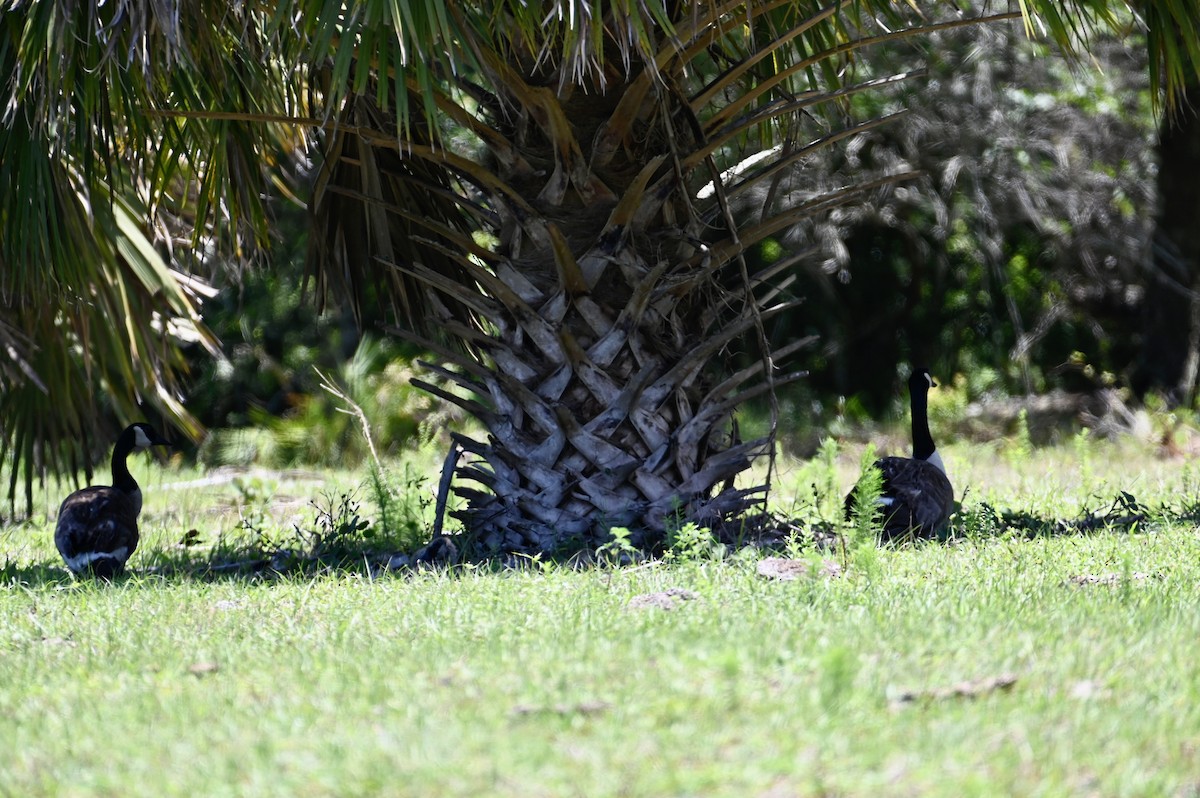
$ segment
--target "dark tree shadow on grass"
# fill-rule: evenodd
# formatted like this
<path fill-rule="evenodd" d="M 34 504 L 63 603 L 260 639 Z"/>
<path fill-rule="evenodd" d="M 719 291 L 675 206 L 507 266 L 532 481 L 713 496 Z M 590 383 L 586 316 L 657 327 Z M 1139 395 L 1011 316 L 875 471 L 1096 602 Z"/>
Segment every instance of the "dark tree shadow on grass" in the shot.
<path fill-rule="evenodd" d="M 138 554 L 123 573 L 108 580 L 72 576 L 60 560 L 18 565 L 11 562 L 0 564 L 0 588 L 53 588 L 66 589 L 85 584 L 130 586 L 149 581 L 192 581 L 209 582 L 228 581 L 260 584 L 335 575 L 356 576 L 371 579 L 418 573 L 433 569 L 444 570 L 453 566 L 452 557 L 444 542 L 436 541 L 413 554 L 391 553 L 382 550 L 363 548 L 315 553 L 292 549 L 263 550 L 245 549 L 221 553 L 157 549 Z"/>
<path fill-rule="evenodd" d="M 972 503 L 960 508 L 952 517 L 949 527 L 937 537 L 899 537 L 878 544 L 884 548 L 895 548 L 915 545 L 952 545 L 959 541 L 1010 538 L 1032 539 L 1120 532 L 1135 533 L 1161 524 L 1188 523 L 1200 525 L 1200 497 L 1182 498 L 1177 502 L 1146 506 L 1129 492 L 1121 491 L 1111 498 L 1093 496 L 1092 509 L 1086 508 L 1071 518 L 1036 513 L 1029 510 L 997 507 L 987 502 Z M 733 533 L 718 537 L 720 542 L 737 549 L 747 545 L 770 550 L 778 550 L 798 544 L 826 550 L 835 550 L 844 545 L 844 528 L 827 520 L 799 520 L 776 514 L 763 514 Z"/>
<path fill-rule="evenodd" d="M 43 562 L 26 565 L 19 565 L 10 561 L 5 561 L 0 566 L 0 588 L 22 587 L 31 588 L 51 586 L 70 586 L 74 580 L 61 562 Z"/>
<path fill-rule="evenodd" d="M 296 529 L 294 535 L 273 539 L 263 536 L 248 542 L 229 543 L 219 540 L 211 547 L 196 546 L 186 537 L 177 545 L 138 552 L 134 566 L 111 582 L 115 586 L 146 581 L 228 581 L 264 583 L 340 575 L 374 578 L 402 577 L 434 569 L 448 573 L 463 569 L 509 570 L 549 562 L 575 567 L 620 567 L 659 557 L 663 551 L 627 552 L 628 557 L 613 557 L 601 550 L 535 558 L 515 555 L 483 558 L 461 557 L 454 536 L 441 536 L 414 551 L 405 552 L 394 540 L 372 538 L 357 515 L 349 512 L 340 524 L 318 525 L 318 533 Z M 1110 499 L 1095 497 L 1097 510 L 1085 509 L 1073 518 L 1052 517 L 1018 509 L 998 508 L 987 502 L 972 503 L 956 513 L 947 532 L 939 538 L 915 540 L 896 539 L 880 545 L 890 548 L 918 545 L 953 545 L 956 541 L 1010 538 L 1036 539 L 1119 531 L 1134 533 L 1163 523 L 1200 523 L 1200 498 L 1182 498 L 1177 504 L 1145 505 L 1123 490 Z M 715 531 L 714 540 L 730 551 L 752 548 L 770 553 L 798 545 L 833 551 L 844 544 L 836 524 L 801 522 L 776 513 L 762 513 Z M 54 587 L 64 589 L 92 580 L 73 578 L 59 560 L 30 564 L 0 563 L 0 587 Z"/>
<path fill-rule="evenodd" d="M 1150 524 L 1200 522 L 1200 500 L 1186 499 L 1177 504 L 1145 505 L 1129 492 L 1121 491 L 1110 499 L 1094 497 L 1099 509 L 1084 509 L 1074 517 L 1066 518 L 1043 515 L 1024 510 L 998 508 L 984 501 L 958 512 L 952 524 L 950 539 L 957 536 L 972 538 L 1008 536 L 1018 536 L 1028 539 L 1082 535 L 1116 531 L 1135 532 Z"/>
<path fill-rule="evenodd" d="M 221 531 L 210 545 L 205 543 L 196 529 L 187 529 L 177 543 L 156 547 L 142 544 L 123 573 L 109 580 L 72 576 L 59 558 L 28 564 L 29 557 L 0 559 L 0 587 L 65 587 L 87 583 L 122 585 L 148 580 L 241 581 L 258 583 L 339 574 L 371 578 L 449 565 L 458 561 L 458 552 L 448 538 L 440 537 L 423 545 L 414 541 L 413 529 L 390 534 L 377 530 L 363 514 L 352 492 L 326 496 L 324 502 L 313 501 L 314 517 L 311 523 L 293 523 L 290 529 L 270 527 L 266 512 L 252 513 L 231 531 Z"/>

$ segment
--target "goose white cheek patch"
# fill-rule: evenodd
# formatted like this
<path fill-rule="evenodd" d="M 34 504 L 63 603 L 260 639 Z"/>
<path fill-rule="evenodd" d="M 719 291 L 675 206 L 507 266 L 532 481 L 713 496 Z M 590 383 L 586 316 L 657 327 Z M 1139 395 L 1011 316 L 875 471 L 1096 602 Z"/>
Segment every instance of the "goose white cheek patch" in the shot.
<path fill-rule="evenodd" d="M 138 427 L 135 430 L 135 446 L 140 449 L 149 448 L 152 444 L 151 440 L 146 435 L 142 428 Z"/>

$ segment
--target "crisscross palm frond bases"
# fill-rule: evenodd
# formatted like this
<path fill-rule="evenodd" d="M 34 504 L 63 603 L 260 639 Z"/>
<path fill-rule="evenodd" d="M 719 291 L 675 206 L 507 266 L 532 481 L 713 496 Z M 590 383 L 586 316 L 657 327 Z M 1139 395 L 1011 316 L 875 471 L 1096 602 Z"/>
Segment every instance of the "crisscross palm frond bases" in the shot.
<path fill-rule="evenodd" d="M 332 289 L 388 286 L 395 301 L 445 335 L 438 339 L 409 324 L 392 330 L 432 352 L 421 387 L 469 411 L 489 432 L 483 442 L 462 436 L 455 491 L 468 502 L 459 514 L 470 537 L 486 551 L 541 551 L 600 543 L 614 524 L 632 528 L 637 544 L 653 545 L 672 518 L 716 527 L 739 518 L 764 498 L 767 484 L 736 485 L 735 477 L 772 448 L 773 433 L 743 441 L 732 418 L 737 405 L 801 375 L 777 368 L 811 341 L 764 341 L 762 321 L 794 305 L 786 289 L 799 254 L 752 274 L 742 256 L 753 246 L 810 216 L 910 176 L 904 172 L 869 185 L 814 188 L 800 206 L 778 207 L 763 190 L 811 153 L 887 120 L 851 121 L 849 97 L 913 75 L 862 75 L 853 56 L 864 45 L 937 27 L 929 23 L 896 29 L 837 4 L 814 6 L 794 2 L 657 5 L 653 3 L 490 4 L 490 13 L 458 3 L 421 23 L 450 55 L 426 72 L 399 69 L 403 54 L 381 58 L 358 92 L 345 96 L 338 125 L 324 127 L 325 155 L 312 205 L 318 229 L 317 275 Z M 341 35 L 361 40 L 376 25 L 365 13 L 348 21 Z M 439 136 L 426 120 L 448 120 L 456 133 Z M 339 50 L 331 71 L 356 69 Z M 412 108 L 408 117 L 386 112 L 387 104 Z"/>

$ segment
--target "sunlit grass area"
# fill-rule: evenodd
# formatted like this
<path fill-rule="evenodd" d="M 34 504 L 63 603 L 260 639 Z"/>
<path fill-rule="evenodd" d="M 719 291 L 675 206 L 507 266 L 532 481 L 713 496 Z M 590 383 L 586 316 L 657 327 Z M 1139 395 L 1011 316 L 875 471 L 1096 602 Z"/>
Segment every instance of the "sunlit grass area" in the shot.
<path fill-rule="evenodd" d="M 110 585 L 73 581 L 59 564 L 51 540 L 54 497 L 46 495 L 41 517 L 0 532 L 5 588 L 0 594 L 0 743 L 10 755 L 0 773 L 0 795 L 636 795 L 1184 795 L 1200 786 L 1200 685 L 1192 655 L 1200 630 L 1195 604 L 1200 575 L 1200 536 L 1191 521 L 1152 512 L 1143 523 L 1050 536 L 1000 530 L 912 546 L 815 551 L 800 538 L 782 551 L 687 549 L 631 567 L 582 569 L 536 561 L 514 571 L 487 564 L 389 573 L 354 567 L 276 574 L 164 569 L 164 563 L 203 559 L 219 540 L 258 525 L 285 542 L 288 526 L 310 528 L 324 497 L 356 493 L 366 517 L 375 513 L 368 476 L 352 472 L 199 472 L 138 457 L 134 470 L 146 490 L 145 539 L 126 578 Z M 1081 437 L 1049 448 L 1026 447 L 1019 439 L 941 447 L 967 516 L 983 503 L 1049 517 L 1103 510 L 1123 490 L 1148 507 L 1177 506 L 1199 496 L 1193 465 L 1134 439 L 1110 442 Z M 830 446 L 813 461 L 780 460 L 776 477 L 776 507 L 832 518 L 855 475 L 864 445 Z M 388 464 L 396 485 L 431 496 L 438 466 L 429 459 L 427 480 L 414 462 Z M 759 574 L 768 554 L 801 561 L 808 573 L 790 581 Z"/>

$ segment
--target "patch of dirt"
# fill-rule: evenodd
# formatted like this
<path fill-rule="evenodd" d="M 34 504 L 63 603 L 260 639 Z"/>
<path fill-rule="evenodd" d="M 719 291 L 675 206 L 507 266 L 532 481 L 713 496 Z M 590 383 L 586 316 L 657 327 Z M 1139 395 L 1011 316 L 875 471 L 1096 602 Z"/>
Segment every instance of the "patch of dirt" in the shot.
<path fill-rule="evenodd" d="M 220 667 L 217 663 L 205 661 L 194 663 L 187 668 L 187 672 L 199 678 L 210 675 L 219 671 Z"/>
<path fill-rule="evenodd" d="M 1092 680 L 1083 680 L 1073 684 L 1068 694 L 1072 698 L 1078 700 L 1091 700 L 1108 697 L 1109 692 L 1099 682 Z"/>
<path fill-rule="evenodd" d="M 776 557 L 769 557 L 760 561 L 757 566 L 757 572 L 760 576 L 783 581 L 792 581 L 803 578 L 818 577 L 826 579 L 834 579 L 843 575 L 843 570 L 840 564 L 831 560 L 823 560 L 815 572 L 812 564 L 805 560 L 792 559 Z"/>
<path fill-rule="evenodd" d="M 675 610 L 685 602 L 699 599 L 699 594 L 691 590 L 680 588 L 670 588 L 663 591 L 637 595 L 630 599 L 627 605 L 627 609 L 657 609 L 667 611 Z"/>
<path fill-rule="evenodd" d="M 54 646 L 63 646 L 74 647 L 78 644 L 73 640 L 69 638 L 57 637 L 42 637 L 39 642 L 45 645 Z"/>

